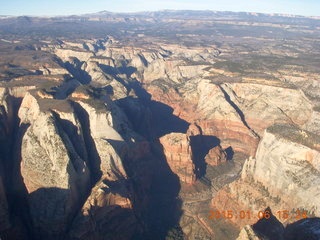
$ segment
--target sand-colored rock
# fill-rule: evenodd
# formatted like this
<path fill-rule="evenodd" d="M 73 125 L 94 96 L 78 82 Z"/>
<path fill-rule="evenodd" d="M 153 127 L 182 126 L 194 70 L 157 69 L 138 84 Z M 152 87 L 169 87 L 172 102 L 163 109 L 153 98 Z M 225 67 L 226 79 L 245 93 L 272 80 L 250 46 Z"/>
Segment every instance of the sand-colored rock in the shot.
<path fill-rule="evenodd" d="M 26 95 L 29 90 L 37 89 L 36 88 L 36 86 L 19 86 L 15 87 L 9 88 L 10 95 L 11 95 L 18 98 L 22 98 Z"/>
<path fill-rule="evenodd" d="M 52 67 L 48 65 L 45 65 L 38 69 L 44 74 L 42 75 L 61 75 L 68 74 L 68 72 L 65 68 L 52 66 Z"/>
<path fill-rule="evenodd" d="M 178 83 L 179 82 L 183 81 L 183 79 L 188 78 L 198 77 L 200 76 L 204 73 L 203 69 L 207 67 L 207 65 L 188 65 L 188 63 L 183 62 L 183 61 L 175 59 L 171 60 L 158 59 L 153 61 L 149 64 L 147 69 L 145 69 L 144 74 L 144 79 L 148 80 L 151 79 L 157 79 L 168 78 L 173 81 Z"/>
<path fill-rule="evenodd" d="M 188 128 L 187 133 L 186 133 L 189 138 L 192 136 L 202 135 L 202 129 L 198 126 L 196 124 L 192 123 L 193 124 L 190 124 Z"/>
<path fill-rule="evenodd" d="M 130 194 L 125 187 L 125 182 L 118 180 L 119 181 L 109 182 L 101 181 L 93 188 L 90 195 L 82 208 L 80 213 L 76 216 L 70 229 L 69 236 L 73 239 L 82 239 L 84 240 L 89 238 L 100 239 L 130 239 L 138 230 L 137 219 L 136 219 L 132 209 L 132 204 L 129 198 Z"/>
<path fill-rule="evenodd" d="M 232 84 L 223 84 L 222 87 L 227 92 L 231 99 L 241 110 L 244 113 L 245 119 L 250 127 L 260 134 L 269 126 L 275 123 L 292 123 L 301 126 L 307 122 L 310 118 L 312 113 L 312 105 L 301 90 L 297 89 L 280 87 L 278 86 L 271 86 L 259 84 L 243 83 L 234 83 Z"/>
<path fill-rule="evenodd" d="M 41 98 L 53 99 L 53 96 L 50 94 L 49 94 L 42 90 L 38 90 L 37 93 L 37 95 Z"/>
<path fill-rule="evenodd" d="M 85 161 L 78 154 L 72 138 L 73 136 L 69 136 L 70 132 L 65 131 L 61 122 L 56 115 L 48 111 L 41 111 L 38 101 L 33 95 L 27 94 L 22 102 L 19 114 L 21 121 L 21 133 L 22 137 L 21 150 L 21 173 L 24 183 L 29 194 L 28 198 L 30 207 L 31 217 L 38 230 L 36 234 L 39 236 L 59 236 L 66 227 L 70 218 L 74 213 L 88 190 L 90 184 L 89 179 L 90 173 Z M 69 117 L 61 116 L 66 119 L 72 117 L 74 122 L 76 118 L 71 112 Z"/>
<path fill-rule="evenodd" d="M 117 108 L 101 103 L 100 108 L 96 108 L 88 103 L 82 102 L 71 104 L 63 100 L 51 100 L 50 103 L 33 95 L 35 93 L 27 93 L 22 102 L 19 112 L 19 116 L 21 120 L 21 126 L 26 126 L 25 133 L 21 132 L 22 136 L 21 155 L 21 173 L 29 195 L 28 197 L 33 220 L 38 230 L 36 234 L 42 236 L 59 237 L 70 223 L 70 218 L 76 211 L 88 192 L 90 185 L 90 171 L 93 175 L 91 179 L 96 179 L 101 175 L 102 179 L 99 184 L 106 184 L 105 181 L 110 182 L 112 188 L 111 192 L 105 190 L 105 185 L 98 186 L 92 190 L 92 196 L 88 200 L 87 208 L 95 212 L 97 208 L 92 206 L 92 201 L 96 202 L 98 208 L 105 208 L 107 212 L 111 211 L 116 215 L 121 215 L 122 208 L 128 208 L 131 212 L 132 205 L 128 198 L 132 194 L 127 192 L 126 197 L 122 197 L 127 188 L 124 181 L 127 177 L 122 161 L 127 154 L 128 149 L 121 135 L 113 127 L 125 129 L 125 118 Z M 137 146 L 136 151 L 140 154 L 144 155 L 142 148 Z M 99 191 L 106 191 L 105 195 L 101 195 Z M 132 222 L 136 218 L 131 214 Z M 114 193 L 119 187 L 119 194 Z M 110 221 L 114 218 L 110 215 Z M 112 115 L 117 112 L 118 116 Z M 119 185 L 114 183 L 123 182 Z M 97 216 L 102 212 L 98 211 Z M 114 208 L 119 209 L 114 212 Z"/>
<path fill-rule="evenodd" d="M 71 95 L 72 98 L 81 99 L 89 99 L 90 97 L 88 94 L 80 92 L 73 92 Z"/>
<path fill-rule="evenodd" d="M 21 149 L 21 172 L 26 189 L 36 236 L 40 239 L 61 239 L 70 237 L 76 239 L 131 239 L 139 229 L 139 222 L 149 224 L 140 211 L 145 205 L 150 193 L 145 186 L 155 186 L 153 181 L 145 175 L 154 173 L 149 165 L 156 166 L 162 156 L 150 156 L 159 149 L 152 144 L 159 141 L 152 132 L 152 115 L 157 109 L 148 110 L 155 105 L 150 99 L 171 107 L 174 119 L 182 118 L 183 125 L 191 124 L 188 130 L 173 127 L 160 139 L 169 168 L 181 179 L 181 192 L 186 187 L 192 193 L 175 195 L 181 197 L 183 214 L 180 219 L 186 219 L 185 224 L 180 225 L 188 236 L 215 236 L 215 229 L 220 226 L 212 224 L 202 215 L 204 209 L 209 209 L 208 203 L 212 192 L 213 196 L 212 205 L 219 210 L 238 212 L 242 210 L 250 210 L 255 217 L 259 211 L 271 206 L 273 211 L 297 208 L 319 215 L 319 202 L 315 196 L 319 195 L 319 156 L 320 142 L 313 140 L 319 138 L 320 117 L 316 107 L 320 95 L 315 43 L 311 29 L 302 26 L 233 20 L 233 15 L 227 19 L 219 12 L 219 28 L 212 32 L 208 42 L 206 34 L 201 34 L 201 24 L 209 25 L 213 22 L 207 14 L 198 19 L 191 19 L 200 13 L 186 12 L 181 20 L 181 13 L 167 12 L 149 13 L 141 19 L 140 15 L 126 17 L 103 12 L 88 18 L 80 24 L 104 24 L 103 21 L 122 22 L 119 26 L 140 23 L 145 25 L 117 32 L 126 36 L 123 43 L 111 37 L 71 40 L 66 38 L 39 41 L 46 53 L 38 51 L 40 47 L 18 46 L 24 42 L 1 42 L 18 45 L 12 58 L 1 67 L 0 75 L 6 79 L 1 83 L 0 98 L 9 93 L 19 109 L 19 117 L 9 117 L 9 106 L 1 103 L 0 146 L 6 141 L 10 124 L 20 121 L 19 137 L 14 141 L 15 149 Z M 250 24 L 256 27 L 276 27 L 280 32 L 282 27 L 295 33 L 300 29 L 311 38 L 296 41 L 272 39 L 272 33 L 264 31 L 262 39 L 245 31 L 249 36 L 232 36 L 238 26 L 249 28 Z M 10 223 L 6 200 L 5 174 L 0 173 L 0 227 L 7 228 Z M 236 227 L 244 227 L 238 239 L 256 239 L 255 234 L 248 224 L 256 223 L 256 219 L 230 219 Z M 155 37 L 148 29 L 155 22 L 160 23 L 158 30 L 161 34 L 163 24 L 178 26 L 183 22 L 180 32 Z M 292 136 L 270 130 L 270 126 L 277 123 L 292 124 L 285 132 L 298 128 Z M 240 179 L 236 180 L 242 163 L 238 158 L 243 156 L 240 152 L 250 156 L 245 162 Z M 233 161 L 217 166 L 226 161 L 225 148 L 235 152 Z M 228 25 L 228 36 L 221 36 L 224 24 Z M 240 20 L 245 15 L 256 18 L 261 14 L 249 13 L 240 15 Z M 221 174 L 213 171 L 219 169 L 223 172 L 232 167 L 231 173 Z M 127 105 L 126 115 L 122 109 L 125 101 L 136 103 Z M 133 129 L 150 138 L 148 142 L 132 130 Z M 199 175 L 200 164 L 205 166 L 211 164 Z M 187 195 L 193 197 L 194 203 L 182 198 Z M 28 57 L 18 56 L 21 50 Z M 294 220 L 281 219 L 285 224 Z M 50 19 L 50 24 L 55 24 L 56 19 Z M 172 131 L 180 131 L 184 133 L 167 133 Z M 197 176 L 203 180 L 195 183 Z M 235 181 L 220 189 L 225 183 Z M 188 34 L 195 27 L 195 33 Z M 317 134 L 312 137 L 309 131 Z M 73 21 L 74 16 L 66 19 Z"/>
<path fill-rule="evenodd" d="M 239 236 L 238 236 L 237 240 L 260 240 L 260 239 L 256 234 L 250 225 L 246 225 L 240 232 Z"/>
<path fill-rule="evenodd" d="M 93 105 L 90 104 L 94 102 L 91 102 L 79 101 L 78 103 L 80 104 L 83 109 L 87 112 L 90 126 L 90 131 L 92 135 L 93 138 L 102 138 L 109 139 L 117 141 L 123 141 L 123 139 L 119 133 L 114 129 L 114 122 L 113 117 L 110 111 L 108 110 L 107 105 L 104 105 L 104 103 L 100 102 L 99 108 L 98 108 Z"/>
<path fill-rule="evenodd" d="M 313 214 L 318 215 L 320 203 L 314 196 L 320 193 L 319 182 L 319 166 L 320 154 L 317 145 L 317 137 L 305 131 L 293 128 L 292 126 L 281 125 L 269 128 L 265 132 L 262 140 L 259 144 L 255 158 L 250 157 L 245 163 L 243 167 L 241 179 L 238 180 L 226 186 L 215 195 L 212 201 L 213 206 L 219 209 L 229 209 L 238 212 L 249 208 L 255 216 L 268 205 L 274 213 L 284 210 L 288 210 L 292 215 L 288 218 L 280 218 L 280 222 L 291 222 L 295 221 L 298 214 L 296 209 L 307 211 L 308 217 Z M 231 219 L 240 226 L 254 223 L 254 219 Z"/>
<path fill-rule="evenodd" d="M 69 48 L 56 48 L 55 50 L 54 48 L 54 53 L 65 62 L 69 61 L 71 56 L 72 57 L 79 59 L 81 61 L 85 62 L 89 60 L 90 58 L 94 56 L 94 53 L 78 48 L 73 49 Z"/>
<path fill-rule="evenodd" d="M 310 118 L 309 119 L 302 127 L 308 131 L 313 132 L 319 135 L 320 135 L 320 112 L 318 111 L 313 111 Z"/>

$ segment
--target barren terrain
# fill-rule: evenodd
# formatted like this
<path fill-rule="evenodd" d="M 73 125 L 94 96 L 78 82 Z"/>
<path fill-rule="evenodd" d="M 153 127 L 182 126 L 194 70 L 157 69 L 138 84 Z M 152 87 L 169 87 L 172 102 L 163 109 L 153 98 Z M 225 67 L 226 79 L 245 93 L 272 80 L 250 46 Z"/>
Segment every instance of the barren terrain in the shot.
<path fill-rule="evenodd" d="M 320 83 L 319 74 L 320 52 L 320 20 L 298 16 L 202 11 L 163 11 L 126 14 L 103 12 L 92 14 L 51 18 L 21 17 L 2 17 L 0 23 L 0 239 L 66 239 L 70 240 L 105 239 L 320 239 L 320 233 Z"/>

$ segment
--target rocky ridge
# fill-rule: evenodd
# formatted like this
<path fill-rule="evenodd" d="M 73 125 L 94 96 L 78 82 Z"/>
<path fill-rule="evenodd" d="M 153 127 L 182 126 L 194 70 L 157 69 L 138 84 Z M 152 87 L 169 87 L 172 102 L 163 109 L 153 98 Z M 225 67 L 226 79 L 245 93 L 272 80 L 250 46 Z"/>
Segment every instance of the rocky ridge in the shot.
<path fill-rule="evenodd" d="M 319 158 L 318 93 L 319 87 L 317 75 L 304 61 L 309 58 L 299 51 L 283 49 L 276 44 L 268 33 L 260 40 L 254 36 L 226 36 L 223 41 L 218 37 L 203 46 L 188 44 L 189 34 L 174 35 L 185 39 L 182 44 L 149 35 L 138 41 L 139 37 L 118 40 L 112 36 L 96 39 L 60 40 L 44 41 L 36 46 L 19 46 L 16 51 L 23 51 L 24 58 L 20 60 L 13 54 L 7 56 L 11 64 L 3 66 L 1 86 L 1 129 L 0 200 L 1 234 L 8 238 L 18 234 L 27 239 L 86 239 L 149 238 L 156 236 L 178 235 L 188 239 L 227 239 L 237 235 L 241 227 L 255 223 L 258 219 L 228 219 L 213 221 L 207 218 L 211 209 L 240 211 L 247 208 L 256 213 L 269 206 L 274 213 L 282 209 L 307 211 L 308 216 L 319 216 L 317 193 Z M 244 227 L 239 236 L 258 235 L 249 227 Z M 297 219 L 284 219 L 278 218 L 284 224 L 292 223 Z M 222 21 L 217 24 L 234 25 L 233 21 Z M 237 39 L 245 40 L 250 47 L 242 45 Z M 296 46 L 289 37 L 286 45 Z M 305 49 L 314 44 L 306 40 Z M 303 68 L 296 64 L 300 57 Z M 260 26 L 279 28 L 273 24 Z M 18 195 L 22 201 L 12 201 Z M 158 223 L 165 218 L 165 225 Z M 254 40 L 263 44 L 263 49 Z M 185 25 L 189 28 L 194 22 Z"/>

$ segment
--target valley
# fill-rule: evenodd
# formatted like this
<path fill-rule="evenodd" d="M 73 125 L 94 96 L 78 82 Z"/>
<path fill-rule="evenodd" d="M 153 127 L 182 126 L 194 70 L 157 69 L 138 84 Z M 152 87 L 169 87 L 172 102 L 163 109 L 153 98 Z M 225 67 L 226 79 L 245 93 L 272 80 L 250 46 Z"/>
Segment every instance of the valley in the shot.
<path fill-rule="evenodd" d="M 320 203 L 318 199 L 320 175 L 320 82 L 319 78 L 320 46 L 320 20 L 298 16 L 202 11 L 161 11 L 125 14 L 104 12 L 93 14 L 49 18 L 31 17 L 4 17 L 0 20 L 0 239 L 64 239 L 68 240 L 103 239 L 239 239 L 318 239 L 320 226 Z M 210 218 L 210 211 L 238 213 L 249 210 L 255 217 L 228 217 Z M 276 215 L 286 210 L 292 214 L 297 210 L 306 213 L 307 218 L 297 219 Z M 259 219 L 256 215 L 261 211 L 272 212 L 271 217 Z"/>

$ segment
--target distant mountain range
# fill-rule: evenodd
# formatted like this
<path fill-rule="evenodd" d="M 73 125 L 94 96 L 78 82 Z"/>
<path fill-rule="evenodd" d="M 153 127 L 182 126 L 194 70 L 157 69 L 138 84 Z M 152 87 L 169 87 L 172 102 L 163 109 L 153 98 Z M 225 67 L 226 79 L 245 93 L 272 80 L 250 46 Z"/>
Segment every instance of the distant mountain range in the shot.
<path fill-rule="evenodd" d="M 45 15 L 41 16 L 25 15 L 31 17 L 44 17 L 48 18 L 65 17 L 88 17 L 88 18 L 92 17 L 123 16 L 128 16 L 135 17 L 139 16 L 158 17 L 173 17 L 171 16 L 180 17 L 186 17 L 184 18 L 193 17 L 191 18 L 198 17 L 204 18 L 223 17 L 228 16 L 239 17 L 243 18 L 244 17 L 273 17 L 296 18 L 320 19 L 320 16 L 307 16 L 290 14 L 272 13 L 272 14 L 253 12 L 243 12 L 223 11 L 201 10 L 168 10 L 152 11 L 130 12 L 112 12 L 104 10 L 99 12 L 82 14 L 66 15 L 47 16 Z M 19 16 L 4 15 L 0 15 L 0 19 L 3 18 L 7 18 L 11 17 L 14 18 Z"/>

